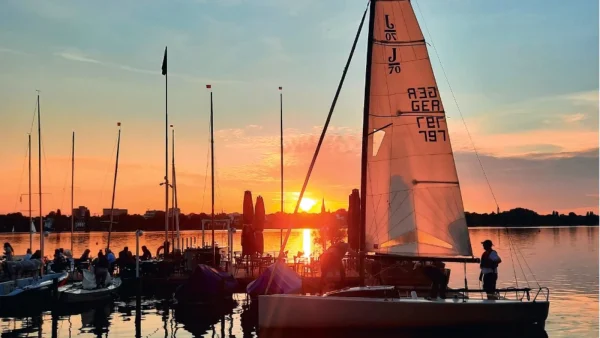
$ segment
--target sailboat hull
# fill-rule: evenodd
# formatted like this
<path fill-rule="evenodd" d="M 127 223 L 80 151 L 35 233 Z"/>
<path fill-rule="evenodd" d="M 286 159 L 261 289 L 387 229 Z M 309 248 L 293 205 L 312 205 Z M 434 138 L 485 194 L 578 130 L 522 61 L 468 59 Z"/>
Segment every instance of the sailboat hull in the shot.
<path fill-rule="evenodd" d="M 497 300 L 451 299 L 431 301 L 420 298 L 395 299 L 346 297 L 330 297 L 295 295 L 271 295 L 267 296 L 259 296 L 259 327 L 267 329 L 304 328 L 390 328 L 467 326 L 490 325 L 528 325 L 533 324 L 544 325 L 549 309 L 549 302 L 545 301 L 528 302 L 508 300 Z"/>

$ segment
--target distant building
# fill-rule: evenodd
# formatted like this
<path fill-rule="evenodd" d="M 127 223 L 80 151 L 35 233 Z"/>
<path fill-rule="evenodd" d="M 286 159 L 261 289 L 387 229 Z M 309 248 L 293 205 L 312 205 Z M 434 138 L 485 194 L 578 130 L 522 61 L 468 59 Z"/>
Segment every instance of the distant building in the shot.
<path fill-rule="evenodd" d="M 159 210 L 147 210 L 143 216 L 146 219 L 154 218 L 155 217 L 157 212 L 159 212 Z"/>
<path fill-rule="evenodd" d="M 78 208 L 74 208 L 72 211 L 73 216 L 76 218 L 74 219 L 83 218 L 81 219 L 85 218 L 86 214 L 89 213 L 89 209 L 85 206 L 79 206 Z"/>
<path fill-rule="evenodd" d="M 173 212 L 175 211 L 176 216 L 177 215 L 181 215 L 181 211 L 180 208 L 169 208 L 168 213 L 169 217 L 173 217 Z"/>
<path fill-rule="evenodd" d="M 85 230 L 85 223 L 86 215 L 90 214 L 88 207 L 82 206 L 77 207 L 79 208 L 73 209 L 74 223 L 74 230 L 79 231 Z"/>
<path fill-rule="evenodd" d="M 112 212 L 114 216 L 126 215 L 128 214 L 128 210 L 126 209 L 119 209 L 115 208 Z M 102 215 L 105 216 L 110 216 L 111 214 L 111 208 L 104 208 L 103 211 Z"/>

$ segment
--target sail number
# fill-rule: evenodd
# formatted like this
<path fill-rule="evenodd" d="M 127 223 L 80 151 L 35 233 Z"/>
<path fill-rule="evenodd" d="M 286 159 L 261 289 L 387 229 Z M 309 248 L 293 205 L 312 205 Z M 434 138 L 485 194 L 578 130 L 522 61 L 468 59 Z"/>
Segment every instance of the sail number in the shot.
<path fill-rule="evenodd" d="M 411 103 L 412 112 L 441 112 L 441 104 L 439 99 L 438 92 L 436 87 L 418 87 L 416 88 L 408 88 L 408 97 Z"/>
<path fill-rule="evenodd" d="M 401 71 L 400 63 L 397 59 L 397 48 L 393 47 L 395 48 L 392 48 L 392 55 L 388 57 L 388 66 L 389 74 L 398 73 L 402 72 Z"/>
<path fill-rule="evenodd" d="M 446 141 L 446 130 L 440 128 L 440 120 L 444 120 L 444 116 L 419 116 L 415 118 L 419 129 L 426 129 L 424 130 L 419 130 L 419 134 L 423 134 L 425 142 L 429 142 Z"/>
<path fill-rule="evenodd" d="M 384 32 L 385 34 L 385 39 L 388 41 L 396 41 L 397 39 L 397 34 L 394 23 L 390 22 L 388 13 L 385 16 L 385 28 Z"/>

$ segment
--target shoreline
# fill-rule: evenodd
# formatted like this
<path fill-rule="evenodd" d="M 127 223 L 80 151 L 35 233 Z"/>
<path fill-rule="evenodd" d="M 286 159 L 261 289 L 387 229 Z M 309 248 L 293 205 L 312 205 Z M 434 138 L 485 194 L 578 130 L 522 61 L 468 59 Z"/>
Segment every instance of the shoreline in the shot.
<path fill-rule="evenodd" d="M 599 225 L 564 225 L 548 226 L 545 225 L 541 226 L 468 226 L 469 229 L 543 229 L 566 228 L 575 228 L 588 227 L 590 228 L 599 227 Z M 107 233 L 107 231 L 97 230 L 92 231 L 74 231 L 74 234 L 99 233 Z M 5 234 L 13 234 L 18 235 L 25 234 L 29 235 L 29 232 L 0 232 L 0 235 Z M 158 230 L 147 230 L 141 229 L 146 233 L 157 233 L 164 234 L 164 231 Z M 264 231 L 273 232 L 288 229 L 274 228 L 265 228 Z M 50 231 L 51 234 L 70 234 L 70 231 Z M 319 228 L 292 228 L 292 230 L 319 230 Z M 180 230 L 180 233 L 189 232 L 201 232 L 201 229 L 189 230 Z M 136 231 L 112 231 L 112 233 L 133 233 Z M 224 232 L 227 230 L 219 229 L 215 229 L 215 232 Z M 33 234 L 35 235 L 39 235 L 39 231 Z M 205 231 L 213 231 L 210 229 L 205 229 Z M 241 229 L 237 229 L 237 231 L 241 231 Z M 341 229 L 347 229 L 346 227 Z"/>

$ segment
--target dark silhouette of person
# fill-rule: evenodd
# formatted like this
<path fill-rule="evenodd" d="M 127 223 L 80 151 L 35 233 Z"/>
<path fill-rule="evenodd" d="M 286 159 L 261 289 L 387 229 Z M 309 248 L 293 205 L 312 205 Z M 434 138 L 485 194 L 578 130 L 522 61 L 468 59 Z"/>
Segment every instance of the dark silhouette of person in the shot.
<path fill-rule="evenodd" d="M 321 278 L 320 285 L 321 291 L 326 280 L 326 276 L 331 272 L 337 270 L 339 271 L 342 284 L 345 282 L 345 268 L 343 264 L 343 259 L 347 252 L 353 255 L 356 255 L 356 252 L 350 248 L 348 243 L 342 242 L 338 242 L 327 249 L 320 257 L 321 273 Z"/>
<path fill-rule="evenodd" d="M 425 262 L 422 264 L 423 272 L 431 281 L 432 285 L 429 297 L 431 299 L 435 299 L 439 296 L 442 300 L 446 298 L 447 279 L 444 268 L 445 268 L 445 264 L 440 261 L 432 261 L 430 262 Z M 416 263 L 415 268 L 420 264 Z"/>
<path fill-rule="evenodd" d="M 496 251 L 492 249 L 493 243 L 489 239 L 482 242 L 483 247 L 485 251 L 483 253 L 481 257 L 481 261 L 480 265 L 481 271 L 479 278 L 480 281 L 483 281 L 483 289 L 486 293 L 488 299 L 496 299 L 496 284 L 498 276 L 497 267 L 502 261 Z"/>

